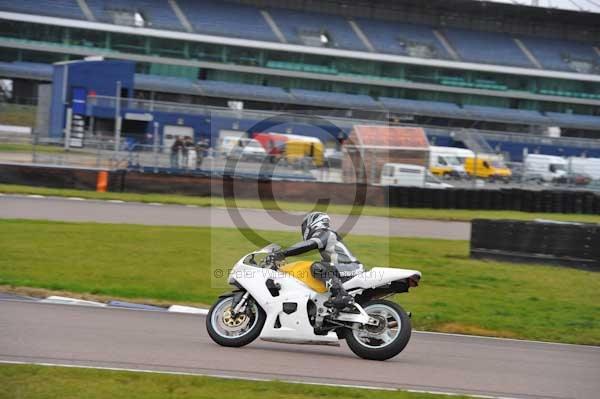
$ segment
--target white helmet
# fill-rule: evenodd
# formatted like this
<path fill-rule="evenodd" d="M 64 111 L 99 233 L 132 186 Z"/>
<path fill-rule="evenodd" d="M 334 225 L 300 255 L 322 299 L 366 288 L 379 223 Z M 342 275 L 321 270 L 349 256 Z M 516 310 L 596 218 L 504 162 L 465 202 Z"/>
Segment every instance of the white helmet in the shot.
<path fill-rule="evenodd" d="M 330 217 L 326 213 L 320 212 L 312 212 L 307 214 L 304 218 L 301 227 L 302 236 L 305 241 L 317 230 L 326 229 L 330 227 Z"/>

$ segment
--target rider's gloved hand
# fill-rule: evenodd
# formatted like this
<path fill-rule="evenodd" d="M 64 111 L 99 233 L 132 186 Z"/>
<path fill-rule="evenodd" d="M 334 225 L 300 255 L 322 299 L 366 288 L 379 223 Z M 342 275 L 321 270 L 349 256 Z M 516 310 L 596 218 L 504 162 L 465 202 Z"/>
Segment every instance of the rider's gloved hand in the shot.
<path fill-rule="evenodd" d="M 267 256 L 266 261 L 267 264 L 275 264 L 280 262 L 284 260 L 285 258 L 284 252 L 279 250 L 271 253 Z"/>
<path fill-rule="evenodd" d="M 283 261 L 286 257 L 283 251 L 279 250 L 278 251 L 274 251 L 271 255 L 272 255 L 273 260 L 278 262 Z"/>

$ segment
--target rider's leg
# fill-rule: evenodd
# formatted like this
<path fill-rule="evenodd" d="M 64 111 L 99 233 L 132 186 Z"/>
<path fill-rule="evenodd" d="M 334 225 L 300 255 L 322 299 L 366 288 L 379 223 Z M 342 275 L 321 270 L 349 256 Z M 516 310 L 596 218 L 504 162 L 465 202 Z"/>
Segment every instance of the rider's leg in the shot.
<path fill-rule="evenodd" d="M 325 302 L 325 306 L 338 308 L 340 309 L 350 305 L 352 301 L 352 297 L 347 293 L 343 287 L 341 278 L 340 278 L 339 273 L 336 267 L 326 262 L 315 262 L 311 267 L 311 274 L 317 279 L 324 282 L 332 294 L 332 298 Z"/>

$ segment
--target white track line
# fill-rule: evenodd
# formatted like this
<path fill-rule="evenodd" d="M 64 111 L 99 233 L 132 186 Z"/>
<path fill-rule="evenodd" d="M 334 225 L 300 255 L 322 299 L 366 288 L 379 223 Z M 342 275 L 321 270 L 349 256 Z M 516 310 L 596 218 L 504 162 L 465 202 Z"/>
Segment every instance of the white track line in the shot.
<path fill-rule="evenodd" d="M 65 199 L 69 200 L 74 201 L 85 201 L 85 199 L 80 197 L 68 197 Z"/>
<path fill-rule="evenodd" d="M 233 379 L 260 382 L 282 382 L 296 384 L 301 384 L 342 388 L 389 391 L 404 391 L 414 393 L 422 393 L 449 396 L 469 396 L 474 398 L 489 399 L 520 399 L 515 397 L 498 396 L 438 391 L 395 388 L 362 385 L 340 384 L 329 383 L 309 382 L 296 380 L 272 379 L 226 375 L 199 373 L 151 370 L 147 369 L 120 368 L 114 367 L 89 366 L 68 364 L 40 362 L 29 362 L 0 360 L 0 364 L 31 365 L 50 367 L 61 367 L 81 369 L 94 369 L 111 371 L 130 372 L 136 372 L 152 374 L 180 375 L 228 379 Z"/>
<path fill-rule="evenodd" d="M 40 195 L 36 195 L 31 194 L 26 196 L 26 197 L 29 198 L 41 199 L 46 198 L 46 196 Z"/>
<path fill-rule="evenodd" d="M 199 308 L 186 306 L 177 305 L 173 305 L 168 308 L 168 312 L 183 313 L 194 314 L 207 315 L 208 313 L 208 309 Z"/>
<path fill-rule="evenodd" d="M 53 303 L 73 305 L 90 306 L 103 307 L 107 306 L 106 304 L 94 301 L 90 301 L 73 298 L 68 297 L 56 296 L 50 296 L 46 298 L 39 301 L 42 303 Z"/>

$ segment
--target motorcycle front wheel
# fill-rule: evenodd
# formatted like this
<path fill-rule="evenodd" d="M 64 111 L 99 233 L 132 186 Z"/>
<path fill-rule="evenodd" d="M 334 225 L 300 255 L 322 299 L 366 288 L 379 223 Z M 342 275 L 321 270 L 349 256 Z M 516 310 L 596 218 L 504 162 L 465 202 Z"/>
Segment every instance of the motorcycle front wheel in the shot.
<path fill-rule="evenodd" d="M 405 311 L 397 304 L 393 302 L 385 300 L 373 300 L 362 305 L 365 311 L 370 317 L 379 320 L 378 326 L 361 326 L 346 333 L 345 335 L 347 343 L 351 350 L 358 356 L 365 359 L 376 360 L 386 360 L 395 356 L 401 352 L 409 342 L 411 334 L 411 324 L 410 319 Z"/>
<path fill-rule="evenodd" d="M 250 297 L 245 311 L 235 316 L 232 313 L 232 308 L 233 296 L 219 298 L 219 299 L 210 309 L 206 319 L 206 325 L 209 336 L 219 345 L 230 347 L 240 347 L 248 344 L 255 340 L 260 334 L 264 325 L 266 319 L 266 315 L 262 308 L 253 300 Z"/>

